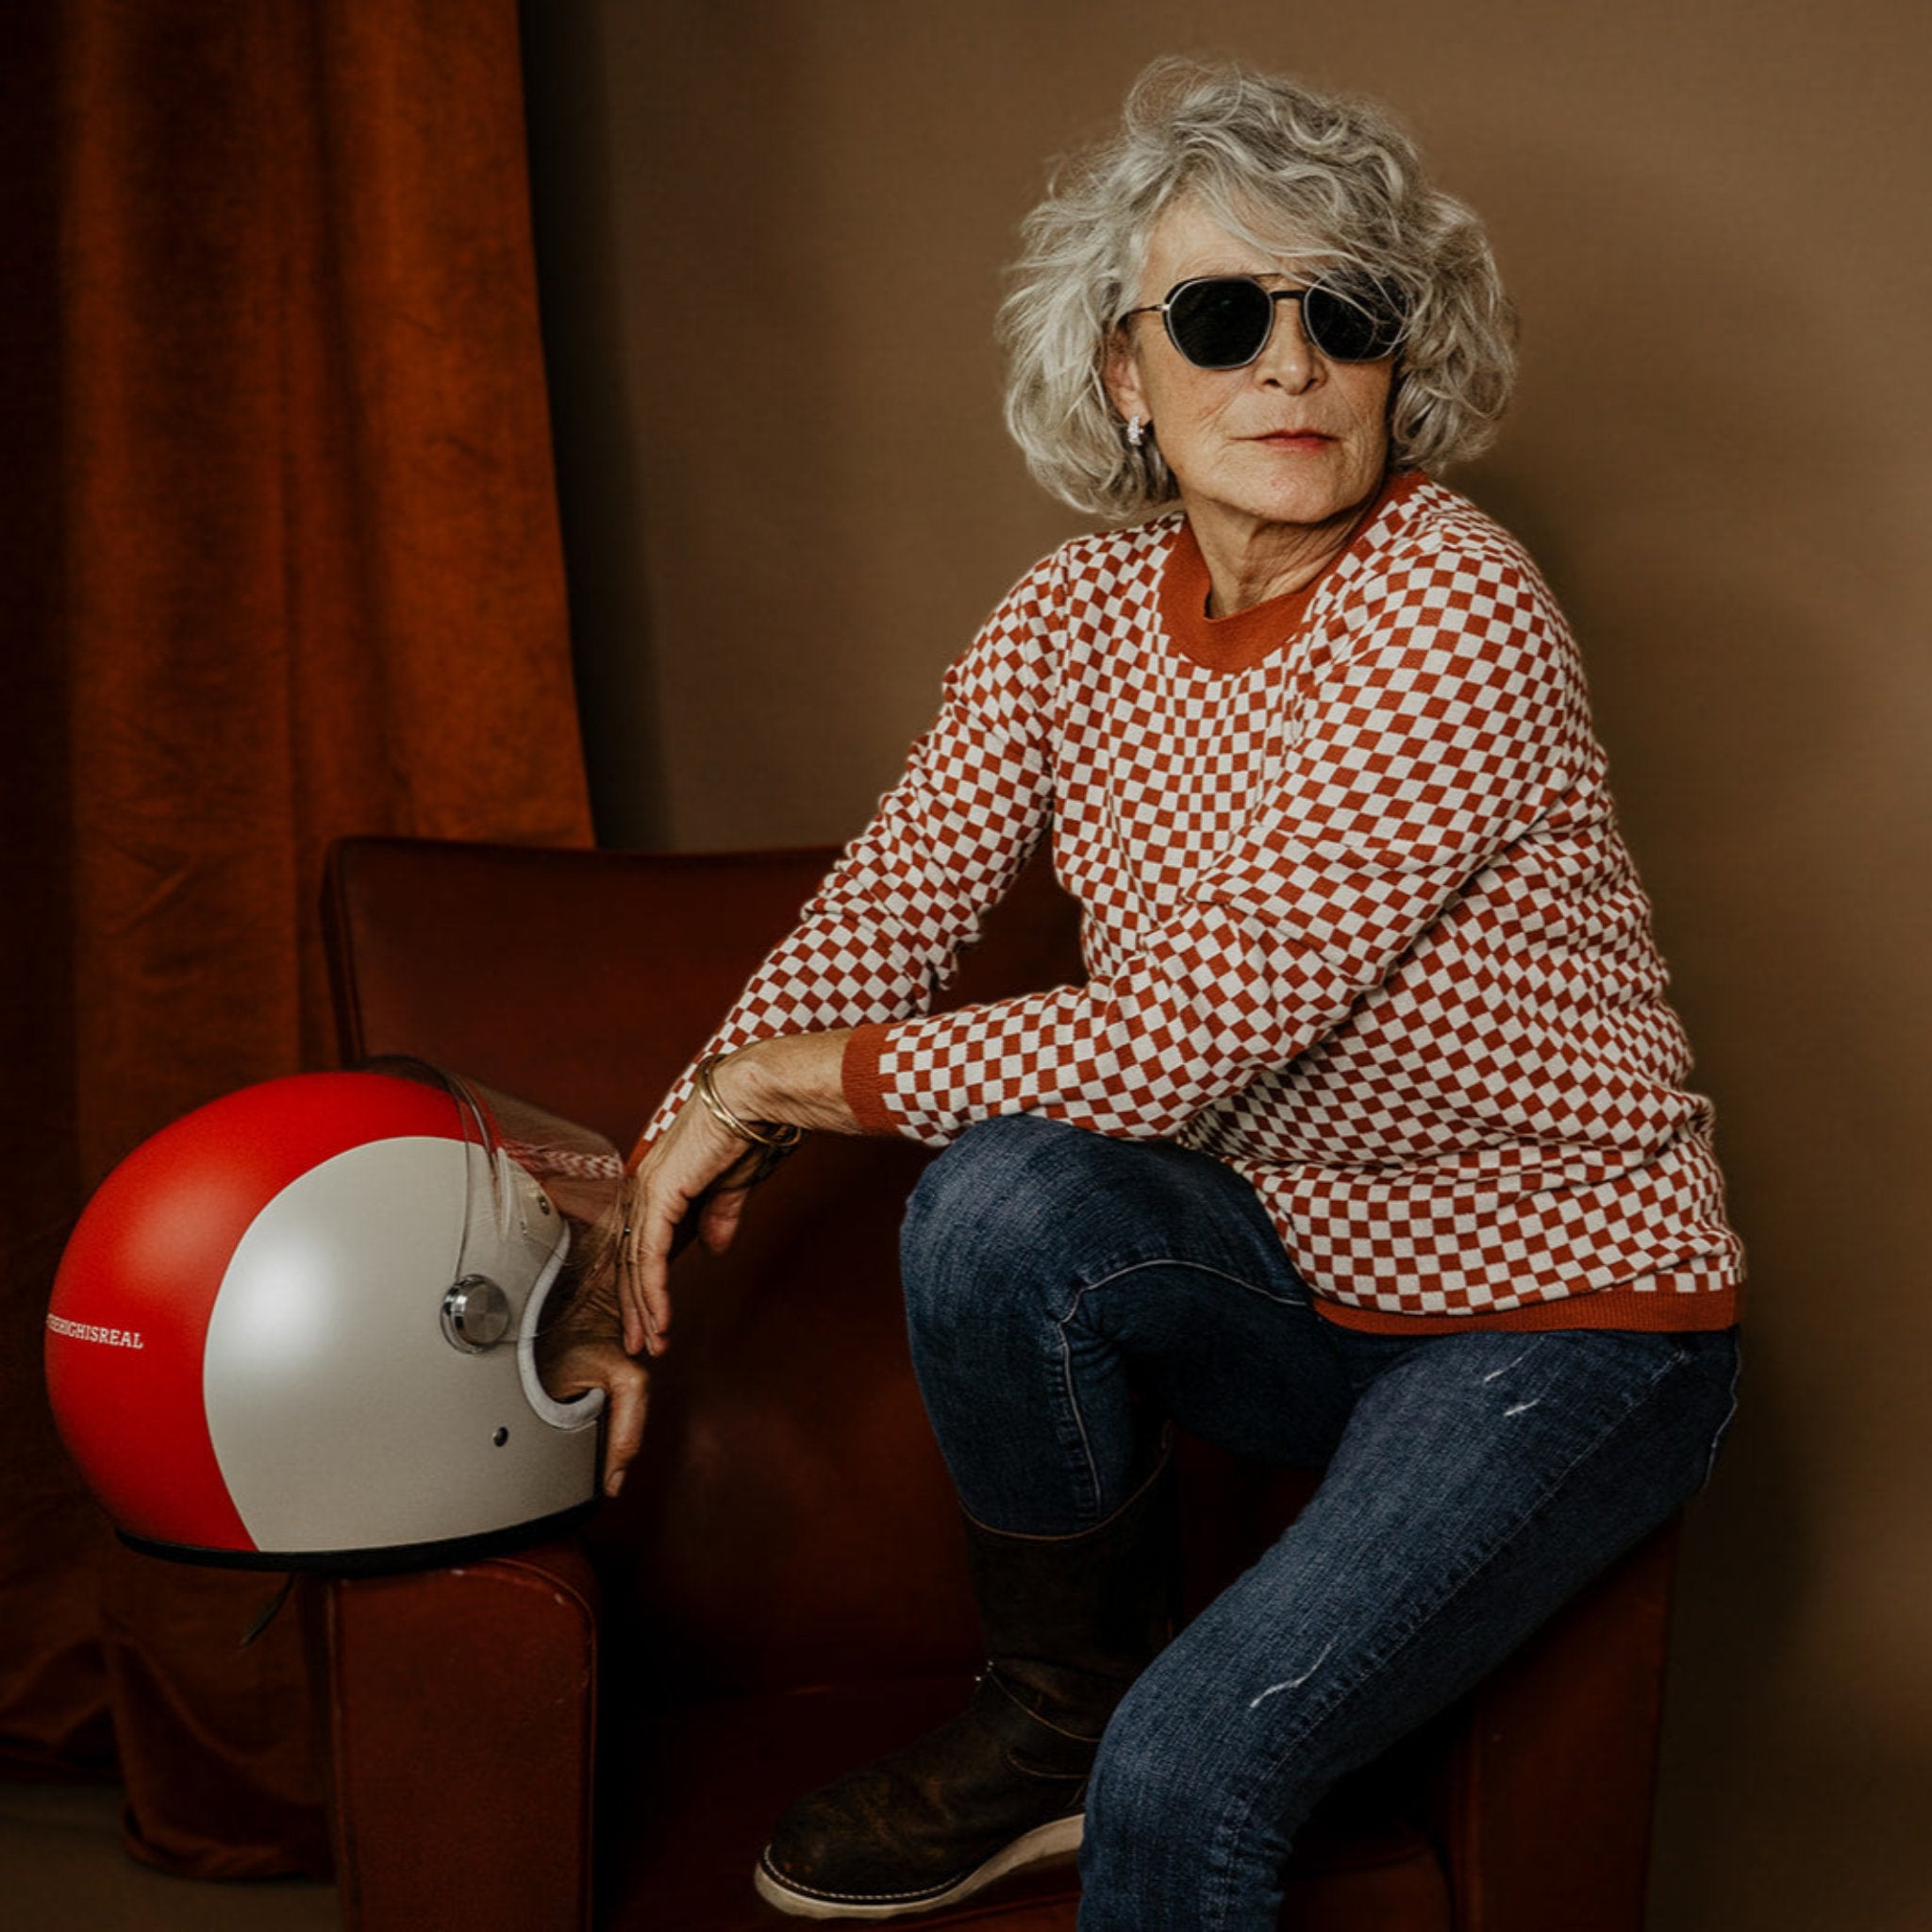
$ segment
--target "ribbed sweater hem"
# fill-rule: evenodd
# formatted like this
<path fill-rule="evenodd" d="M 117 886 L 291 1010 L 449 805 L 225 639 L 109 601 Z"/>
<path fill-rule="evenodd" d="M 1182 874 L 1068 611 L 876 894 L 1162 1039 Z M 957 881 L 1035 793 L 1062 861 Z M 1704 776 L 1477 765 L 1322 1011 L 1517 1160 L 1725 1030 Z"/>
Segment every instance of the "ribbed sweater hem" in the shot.
<path fill-rule="evenodd" d="M 1427 1337 L 1474 1330 L 1538 1332 L 1588 1329 L 1657 1333 L 1712 1332 L 1735 1326 L 1740 1318 L 1742 1295 L 1739 1283 L 1683 1292 L 1663 1286 L 1650 1291 L 1620 1286 L 1533 1304 L 1515 1309 L 1461 1315 L 1407 1315 L 1354 1307 L 1318 1295 L 1313 1305 L 1324 1318 L 1338 1326 L 1360 1332 Z M 1668 1283 L 1669 1275 L 1652 1278 Z"/>

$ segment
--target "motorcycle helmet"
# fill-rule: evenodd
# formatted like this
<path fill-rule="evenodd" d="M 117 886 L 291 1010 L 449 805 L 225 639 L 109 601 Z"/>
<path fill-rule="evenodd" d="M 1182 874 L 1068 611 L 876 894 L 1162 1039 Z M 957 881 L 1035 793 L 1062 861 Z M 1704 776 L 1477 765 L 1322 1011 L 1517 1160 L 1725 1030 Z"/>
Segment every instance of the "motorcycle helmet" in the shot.
<path fill-rule="evenodd" d="M 111 1173 L 85 1209 L 62 1256 L 46 1324 L 46 1381 L 61 1437 L 125 1542 L 158 1555 L 237 1567 L 358 1570 L 437 1562 L 538 1533 L 587 1507 L 595 1495 L 601 1391 L 569 1403 L 552 1399 L 539 1378 L 535 1342 L 574 1257 L 601 1251 L 619 1203 L 622 1163 L 608 1141 L 508 1097 L 415 1062 L 380 1062 L 359 1071 L 272 1079 L 199 1108 L 142 1144 Z"/>

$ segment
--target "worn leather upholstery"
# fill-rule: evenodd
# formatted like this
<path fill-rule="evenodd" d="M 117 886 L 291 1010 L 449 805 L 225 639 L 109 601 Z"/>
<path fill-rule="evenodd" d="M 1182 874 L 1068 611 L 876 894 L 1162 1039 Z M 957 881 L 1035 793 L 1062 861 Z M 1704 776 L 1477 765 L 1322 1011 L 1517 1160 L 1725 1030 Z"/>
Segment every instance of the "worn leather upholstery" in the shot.
<path fill-rule="evenodd" d="M 656 1376 L 645 1450 L 620 1503 L 603 1506 L 578 1541 L 424 1574 L 330 1582 L 314 1623 L 332 1721 L 336 1837 L 346 1924 L 361 1932 L 577 1929 L 744 1932 L 783 1923 L 753 1896 L 749 1873 L 771 1821 L 791 1798 L 956 1708 L 977 1659 L 956 1513 L 908 1368 L 894 1259 L 898 1211 L 924 1156 L 903 1143 L 818 1140 L 766 1186 L 728 1257 L 689 1253 L 676 1271 L 675 1344 Z M 824 870 L 827 852 L 704 857 L 559 851 L 383 839 L 347 841 L 331 854 L 325 906 L 344 1056 L 409 1051 L 598 1127 L 623 1146 Z M 1641 1924 L 1671 1562 L 1668 1532 L 1630 1555 L 1470 1700 L 1333 1797 L 1305 1836 L 1283 1924 L 1325 1932 L 1636 1932 Z M 1312 1477 L 1247 1468 L 1182 1443 L 1190 1597 L 1196 1605 L 1290 1518 Z M 1078 973 L 1072 912 L 1042 871 L 1024 880 L 969 955 L 956 998 L 989 998 Z M 1074 1879 L 1065 1869 L 1029 1876 L 930 1922 L 1066 1932 L 1074 1921 Z"/>

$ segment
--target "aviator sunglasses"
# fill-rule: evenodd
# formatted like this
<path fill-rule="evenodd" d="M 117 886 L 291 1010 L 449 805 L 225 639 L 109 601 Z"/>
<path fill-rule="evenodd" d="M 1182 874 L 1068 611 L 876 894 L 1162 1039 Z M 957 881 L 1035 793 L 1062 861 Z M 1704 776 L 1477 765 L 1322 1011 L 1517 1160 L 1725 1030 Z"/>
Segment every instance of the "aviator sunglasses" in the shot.
<path fill-rule="evenodd" d="M 1352 363 L 1377 360 L 1392 353 L 1402 339 L 1406 317 L 1392 291 L 1374 282 L 1324 278 L 1304 288 L 1270 290 L 1249 275 L 1220 275 L 1192 278 L 1174 285 L 1161 303 L 1127 310 L 1122 321 L 1141 313 L 1160 313 L 1173 346 L 1191 365 L 1222 372 L 1247 366 L 1261 355 L 1273 332 L 1276 304 L 1287 300 L 1301 303 L 1303 331 L 1311 345 L 1331 361 Z"/>

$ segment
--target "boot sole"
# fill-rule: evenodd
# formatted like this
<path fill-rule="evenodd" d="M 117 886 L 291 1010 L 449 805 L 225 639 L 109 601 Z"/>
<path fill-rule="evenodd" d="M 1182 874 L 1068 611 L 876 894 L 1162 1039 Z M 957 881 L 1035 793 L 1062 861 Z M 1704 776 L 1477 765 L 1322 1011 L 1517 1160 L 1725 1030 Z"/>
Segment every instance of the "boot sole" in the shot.
<path fill-rule="evenodd" d="M 782 1913 L 811 1919 L 881 1920 L 936 1909 L 961 1900 L 1001 1878 L 1025 1868 L 1078 1851 L 1082 1837 L 1083 1816 L 1077 1813 L 1039 1826 L 1016 1839 L 972 1872 L 936 1888 L 915 1893 L 839 1895 L 802 1890 L 776 1873 L 762 1855 L 754 1879 L 758 1896 Z"/>

